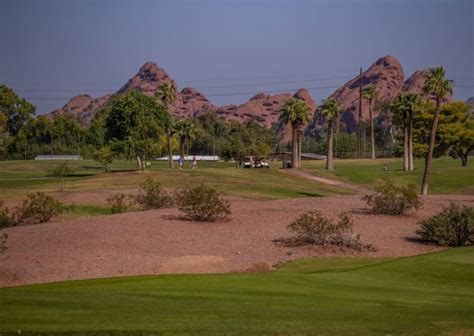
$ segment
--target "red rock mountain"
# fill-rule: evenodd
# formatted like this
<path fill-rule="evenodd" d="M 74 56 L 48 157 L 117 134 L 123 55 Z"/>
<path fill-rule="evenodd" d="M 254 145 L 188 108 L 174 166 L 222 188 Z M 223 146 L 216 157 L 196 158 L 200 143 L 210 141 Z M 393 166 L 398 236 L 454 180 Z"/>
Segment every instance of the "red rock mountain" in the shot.
<path fill-rule="evenodd" d="M 300 89 L 293 95 L 289 93 L 282 93 L 270 95 L 260 92 L 241 105 L 227 105 L 219 107 L 212 104 L 205 96 L 195 89 L 186 87 L 178 93 L 177 98 L 171 109 L 176 116 L 189 118 L 209 110 L 216 111 L 221 118 L 226 121 L 234 120 L 240 122 L 252 119 L 269 128 L 276 123 L 284 141 L 289 139 L 289 130 L 285 129 L 284 125 L 279 125 L 279 111 L 285 102 L 292 97 L 306 101 L 311 108 L 315 117 L 317 112 L 316 104 L 306 89 Z M 404 73 L 401 64 L 393 56 L 386 56 L 379 59 L 363 72 L 361 82 L 363 86 L 370 84 L 375 85 L 379 94 L 379 99 L 388 100 L 397 95 L 401 90 L 406 91 L 420 93 L 425 82 L 424 71 L 417 71 L 409 79 L 404 82 Z M 166 81 L 171 82 L 177 89 L 177 84 L 164 70 L 154 63 L 148 61 L 139 70 L 137 74 L 127 81 L 116 93 L 120 94 L 132 90 L 137 90 L 149 95 L 153 95 L 159 85 Z M 330 96 L 340 101 L 344 107 L 343 118 L 349 131 L 354 131 L 357 127 L 359 107 L 359 76 L 355 76 L 352 80 L 348 81 Z M 77 116 L 84 124 L 88 124 L 100 108 L 105 105 L 110 98 L 111 94 L 96 99 L 86 95 L 75 96 L 62 108 L 52 111 L 47 115 L 63 114 L 67 113 Z M 365 99 L 362 105 L 364 119 L 367 120 L 368 108 Z M 373 113 L 377 117 L 377 110 Z"/>
<path fill-rule="evenodd" d="M 66 114 L 71 114 L 77 117 L 83 124 L 88 125 L 95 115 L 100 108 L 105 105 L 111 96 L 111 94 L 106 95 L 98 98 L 93 98 L 86 94 L 78 95 L 73 97 L 61 108 L 48 113 L 47 116 L 50 116 Z"/>
<path fill-rule="evenodd" d="M 120 94 L 133 90 L 137 90 L 151 96 L 155 93 L 157 88 L 164 82 L 169 81 L 177 88 L 175 81 L 161 68 L 152 62 L 147 62 L 140 68 L 138 73 L 130 79 L 115 93 Z M 78 117 L 81 122 L 85 124 L 89 124 L 96 112 L 109 100 L 112 95 L 111 94 L 93 100 L 89 95 L 79 95 L 72 98 L 66 105 L 61 108 L 48 113 L 48 115 L 65 114 L 72 114 Z M 207 110 L 215 110 L 216 108 L 209 100 L 199 92 L 191 88 L 185 88 L 178 93 L 176 100 L 172 107 L 172 111 L 178 116 L 188 118 L 194 116 L 200 112 Z"/>
<path fill-rule="evenodd" d="M 404 82 L 402 87 L 402 91 L 416 93 L 422 95 L 423 93 L 423 88 L 426 82 L 425 75 L 425 71 L 423 70 L 419 70 L 414 73 Z"/>
<path fill-rule="evenodd" d="M 362 86 L 374 84 L 379 94 L 379 99 L 387 100 L 393 98 L 400 90 L 404 81 L 404 74 L 403 69 L 398 60 L 391 56 L 386 56 L 379 59 L 363 72 L 361 82 Z M 343 119 L 349 131 L 354 131 L 357 127 L 359 112 L 359 75 L 350 80 L 332 94 L 331 97 L 335 98 L 344 106 Z M 362 117 L 366 120 L 368 116 L 367 102 L 363 99 L 362 108 Z M 374 116 L 377 116 L 377 112 L 374 110 Z"/>
<path fill-rule="evenodd" d="M 269 128 L 274 124 L 279 122 L 279 111 L 286 101 L 293 96 L 289 93 L 284 93 L 272 95 L 268 95 L 264 93 L 259 93 L 246 102 L 240 105 L 228 105 L 220 107 L 216 107 L 202 94 L 198 91 L 192 88 L 186 87 L 178 93 L 176 100 L 171 107 L 171 111 L 177 116 L 186 118 L 190 118 L 209 110 L 216 111 L 220 117 L 226 121 L 234 120 L 239 122 L 243 122 L 253 118 L 262 125 Z M 138 73 L 130 79 L 115 93 L 120 94 L 133 90 L 137 90 L 151 96 L 155 93 L 157 88 L 164 82 L 169 81 L 177 88 L 176 82 L 161 68 L 154 63 L 148 61 L 140 68 Z M 111 95 L 107 95 L 93 100 L 89 95 L 80 95 L 72 98 L 66 105 L 59 109 L 52 111 L 47 115 L 66 114 L 72 114 L 76 116 L 85 124 L 89 124 L 96 112 L 107 102 Z M 317 106 L 306 89 L 300 89 L 293 97 L 305 100 L 314 112 Z M 279 128 L 284 135 L 288 133 L 281 124 Z M 288 138 L 288 134 L 284 138 Z"/>

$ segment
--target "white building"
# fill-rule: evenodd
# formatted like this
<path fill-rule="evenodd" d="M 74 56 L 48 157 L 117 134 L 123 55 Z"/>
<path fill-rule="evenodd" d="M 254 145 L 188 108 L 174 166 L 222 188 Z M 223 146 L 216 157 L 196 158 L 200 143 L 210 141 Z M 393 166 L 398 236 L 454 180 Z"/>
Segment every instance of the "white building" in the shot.
<path fill-rule="evenodd" d="M 70 160 L 82 160 L 82 157 L 79 155 L 37 155 L 35 158 L 35 160 L 59 160 L 63 161 Z"/>
<path fill-rule="evenodd" d="M 185 161 L 192 161 L 194 157 L 199 161 L 219 161 L 220 159 L 220 157 L 219 156 L 207 155 L 187 155 L 189 156 L 184 156 Z M 168 160 L 168 156 L 163 156 L 165 157 L 156 158 L 156 160 L 161 161 L 166 161 Z M 173 161 L 177 161 L 180 157 L 179 155 L 173 155 L 172 157 Z"/>

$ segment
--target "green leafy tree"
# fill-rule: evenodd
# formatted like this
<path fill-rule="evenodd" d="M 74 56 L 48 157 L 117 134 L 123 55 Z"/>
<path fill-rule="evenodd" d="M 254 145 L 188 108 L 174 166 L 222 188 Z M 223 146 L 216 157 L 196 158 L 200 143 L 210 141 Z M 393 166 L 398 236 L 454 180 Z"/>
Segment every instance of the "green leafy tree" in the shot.
<path fill-rule="evenodd" d="M 439 119 L 440 111 L 440 107 L 444 99 L 453 92 L 452 83 L 450 80 L 445 79 L 445 70 L 441 65 L 440 67 L 430 68 L 425 74 L 426 78 L 426 82 L 423 88 L 424 94 L 431 95 L 434 97 L 435 105 L 435 109 L 431 129 L 430 140 L 428 150 L 426 157 L 421 190 L 421 194 L 424 195 L 428 194 L 429 179 L 435 144 L 436 135 Z"/>
<path fill-rule="evenodd" d="M 467 123 L 460 123 L 457 125 L 457 129 L 450 130 L 453 132 L 452 146 L 450 151 L 450 155 L 455 159 L 460 158 L 462 166 L 467 166 L 470 153 L 474 150 L 474 121 L 471 116 L 471 118 L 465 122 Z"/>
<path fill-rule="evenodd" d="M 13 159 L 30 159 L 39 154 L 51 153 L 51 127 L 52 123 L 50 119 L 42 115 L 29 120 L 11 140 L 9 148 L 9 157 Z"/>
<path fill-rule="evenodd" d="M 104 167 L 105 172 L 108 172 L 108 166 L 113 160 L 113 153 L 110 147 L 111 146 L 104 146 L 99 149 L 95 150 L 93 154 L 93 159 L 99 163 Z"/>
<path fill-rule="evenodd" d="M 128 158 L 136 158 L 139 169 L 144 170 L 146 165 L 146 159 L 151 157 L 151 155 L 159 153 L 159 148 L 160 132 L 166 123 L 167 115 L 163 107 L 157 104 L 153 98 L 136 91 L 132 91 L 115 97 L 107 106 L 104 111 L 104 115 L 105 140 L 117 152 L 124 155 Z"/>
<path fill-rule="evenodd" d="M 33 105 L 23 98 L 19 97 L 12 89 L 4 85 L 0 85 L 0 114 L 5 115 L 7 119 L 6 123 L 8 131 L 11 136 L 15 136 L 26 123 L 31 119 L 35 112 L 35 106 Z"/>
<path fill-rule="evenodd" d="M 228 129 L 227 125 L 219 117 L 215 111 L 207 111 L 192 119 L 196 129 L 196 136 L 191 147 L 192 152 L 198 154 L 209 154 L 216 155 L 221 152 L 222 146 L 225 141 L 226 133 Z"/>
<path fill-rule="evenodd" d="M 172 148 L 172 137 L 174 133 L 174 121 L 172 117 L 171 118 L 170 106 L 176 99 L 177 94 L 175 86 L 171 82 L 167 81 L 160 85 L 154 96 L 157 97 L 166 109 L 167 116 L 164 126 L 167 138 L 167 143 L 168 159 L 170 168 L 173 168 L 173 162 L 172 155 L 173 157 Z"/>
<path fill-rule="evenodd" d="M 77 118 L 71 115 L 57 115 L 53 117 L 50 133 L 50 140 L 52 143 L 52 151 L 57 154 L 68 154 L 75 153 L 80 154 L 81 140 L 85 138 L 85 131 Z"/>
<path fill-rule="evenodd" d="M 333 157 L 333 145 L 334 129 L 334 125 L 337 121 L 341 114 L 343 109 L 342 105 L 334 98 L 329 98 L 323 101 L 320 107 L 320 114 L 326 118 L 328 122 L 327 141 L 327 151 L 326 170 L 334 170 Z"/>
<path fill-rule="evenodd" d="M 437 157 L 449 153 L 453 158 L 460 159 L 463 166 L 467 165 L 470 152 L 474 150 L 474 121 L 469 109 L 469 105 L 461 101 L 453 101 L 443 104 L 440 108 L 439 121 L 433 153 L 433 157 Z M 428 150 L 430 138 L 429 130 L 432 122 L 432 117 L 435 106 L 431 103 L 426 105 L 422 113 L 418 114 L 415 119 L 414 140 L 415 154 L 419 157 L 426 157 Z"/>
<path fill-rule="evenodd" d="M 0 160 L 5 160 L 8 155 L 8 148 L 11 141 L 7 127 L 7 116 L 4 114 L 0 114 Z"/>
<path fill-rule="evenodd" d="M 371 144 L 371 159 L 375 159 L 376 158 L 375 151 L 375 131 L 374 127 L 373 108 L 374 103 L 378 96 L 378 93 L 375 86 L 371 84 L 366 86 L 365 86 L 362 93 L 362 97 L 368 101 L 369 111 L 370 134 Z"/>
<path fill-rule="evenodd" d="M 286 125 L 290 124 L 292 129 L 292 168 L 300 169 L 301 148 L 301 144 L 303 132 L 303 128 L 305 124 L 309 122 L 311 117 L 311 109 L 303 100 L 297 99 L 292 98 L 286 102 L 280 111 L 280 121 Z"/>

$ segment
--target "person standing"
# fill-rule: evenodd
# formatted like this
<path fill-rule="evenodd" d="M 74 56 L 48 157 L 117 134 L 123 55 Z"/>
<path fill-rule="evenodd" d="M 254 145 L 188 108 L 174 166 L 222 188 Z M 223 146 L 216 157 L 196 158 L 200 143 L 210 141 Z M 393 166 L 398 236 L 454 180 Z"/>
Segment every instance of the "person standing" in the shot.
<path fill-rule="evenodd" d="M 192 165 L 192 169 L 197 169 L 197 160 L 195 156 L 193 158 Z"/>
<path fill-rule="evenodd" d="M 184 157 L 182 156 L 181 155 L 178 161 L 179 163 L 179 169 L 183 169 L 184 165 Z"/>

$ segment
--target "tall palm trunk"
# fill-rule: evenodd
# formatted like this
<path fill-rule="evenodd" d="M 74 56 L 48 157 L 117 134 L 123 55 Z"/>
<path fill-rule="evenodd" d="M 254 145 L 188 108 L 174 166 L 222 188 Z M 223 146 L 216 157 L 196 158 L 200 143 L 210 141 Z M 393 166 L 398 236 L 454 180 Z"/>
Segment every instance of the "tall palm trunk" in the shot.
<path fill-rule="evenodd" d="M 172 154 L 172 139 L 171 132 L 169 127 L 167 127 L 166 130 L 167 139 L 168 157 L 169 164 L 170 168 L 174 168 L 174 164 Z"/>
<path fill-rule="evenodd" d="M 299 125 L 297 134 L 298 150 L 297 169 L 301 168 L 301 162 L 302 144 L 302 139 L 303 139 L 302 135 L 301 126 L 300 127 Z"/>
<path fill-rule="evenodd" d="M 409 155 L 408 132 L 408 128 L 407 121 L 406 118 L 403 122 L 403 127 L 404 137 L 403 142 L 404 140 L 403 153 L 403 162 L 404 170 L 407 171 L 409 170 Z"/>
<path fill-rule="evenodd" d="M 329 119 L 328 122 L 328 127 L 327 140 L 328 144 L 327 151 L 326 170 L 332 171 L 334 169 L 333 162 L 333 119 Z"/>
<path fill-rule="evenodd" d="M 293 168 L 297 168 L 298 162 L 298 139 L 297 132 L 298 132 L 296 124 L 293 124 L 292 127 L 292 163 L 291 167 Z"/>
<path fill-rule="evenodd" d="M 185 149 L 185 139 L 186 141 L 185 137 L 180 137 L 180 156 L 183 157 L 184 157 Z"/>
<path fill-rule="evenodd" d="M 411 112 L 409 113 L 408 130 L 408 168 L 409 172 L 414 170 L 413 153 L 413 113 Z"/>
<path fill-rule="evenodd" d="M 425 160 L 425 164 L 423 177 L 421 191 L 421 195 L 427 195 L 428 191 L 428 183 L 433 155 L 434 150 L 436 133 L 439 119 L 440 109 L 440 98 L 436 96 L 436 107 L 432 125 L 431 132 L 429 147 L 427 155 Z"/>
<path fill-rule="evenodd" d="M 375 150 L 375 133 L 374 126 L 373 115 L 372 100 L 370 100 L 369 103 L 369 113 L 370 123 L 371 141 L 371 159 L 376 159 Z"/>

